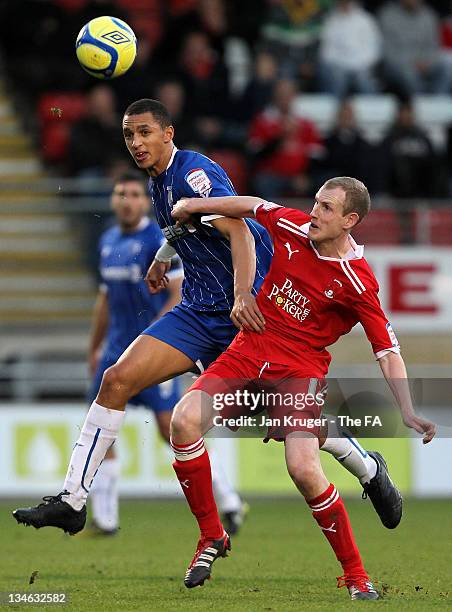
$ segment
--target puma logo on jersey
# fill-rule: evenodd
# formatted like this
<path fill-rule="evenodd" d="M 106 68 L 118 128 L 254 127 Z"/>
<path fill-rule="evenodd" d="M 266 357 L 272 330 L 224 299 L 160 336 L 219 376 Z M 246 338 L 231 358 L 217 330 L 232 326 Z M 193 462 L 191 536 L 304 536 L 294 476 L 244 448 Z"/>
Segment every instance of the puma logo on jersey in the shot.
<path fill-rule="evenodd" d="M 283 245 L 287 248 L 288 252 L 288 256 L 289 262 L 293 254 L 301 252 L 298 250 L 292 250 L 290 245 L 289 242 L 287 242 Z"/>
<path fill-rule="evenodd" d="M 336 524 L 334 521 L 331 526 L 327 528 L 325 527 L 321 527 L 322 530 L 326 532 L 331 532 L 336 533 L 337 530 L 334 528 Z"/>

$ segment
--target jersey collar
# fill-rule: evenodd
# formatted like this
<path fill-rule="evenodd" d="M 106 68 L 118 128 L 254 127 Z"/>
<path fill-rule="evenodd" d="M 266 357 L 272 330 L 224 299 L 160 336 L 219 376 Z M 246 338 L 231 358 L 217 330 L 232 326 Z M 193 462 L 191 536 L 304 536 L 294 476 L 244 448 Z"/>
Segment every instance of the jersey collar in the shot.
<path fill-rule="evenodd" d="M 346 255 L 342 258 L 338 258 L 322 256 L 319 254 L 311 239 L 310 242 L 311 247 L 319 259 L 333 261 L 352 260 L 359 259 L 363 258 L 364 254 L 364 246 L 357 244 L 351 235 L 349 235 L 350 248 Z M 301 226 L 301 230 L 308 235 L 310 225 L 310 221 Z"/>
<path fill-rule="evenodd" d="M 174 145 L 173 144 L 173 148 L 170 159 L 166 168 L 166 172 L 172 164 L 174 160 L 175 155 L 178 150 L 178 148 Z"/>
<path fill-rule="evenodd" d="M 123 232 L 121 233 L 129 234 L 133 234 L 141 231 L 147 228 L 150 223 L 150 219 L 148 216 L 144 216 L 140 221 L 138 225 L 136 226 L 132 232 Z"/>

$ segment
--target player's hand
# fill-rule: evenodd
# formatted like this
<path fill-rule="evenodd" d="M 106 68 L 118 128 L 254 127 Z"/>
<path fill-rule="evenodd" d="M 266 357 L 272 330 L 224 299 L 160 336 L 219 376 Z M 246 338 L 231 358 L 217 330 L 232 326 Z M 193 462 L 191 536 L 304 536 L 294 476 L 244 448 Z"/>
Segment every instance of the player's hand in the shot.
<path fill-rule="evenodd" d="M 196 200 L 196 198 L 186 198 L 178 201 L 174 206 L 171 212 L 172 217 L 176 219 L 180 225 L 190 223 L 192 214 L 195 212 L 193 209 L 194 204 L 193 204 L 192 200 Z"/>
<path fill-rule="evenodd" d="M 154 259 L 145 276 L 145 281 L 149 290 L 151 294 L 155 294 L 167 288 L 169 281 L 167 274 L 171 266 L 171 262 L 160 262 Z"/>
<path fill-rule="evenodd" d="M 231 311 L 230 317 L 235 326 L 241 330 L 246 329 L 250 331 L 255 331 L 259 333 L 263 332 L 265 328 L 265 320 L 257 305 L 255 298 L 250 292 L 247 292 L 236 295 L 233 307 Z"/>
<path fill-rule="evenodd" d="M 430 442 L 436 434 L 437 426 L 432 422 L 428 420 L 418 416 L 413 413 L 411 414 L 403 416 L 403 421 L 406 426 L 413 429 L 419 433 L 423 435 L 423 443 L 426 444 Z"/>

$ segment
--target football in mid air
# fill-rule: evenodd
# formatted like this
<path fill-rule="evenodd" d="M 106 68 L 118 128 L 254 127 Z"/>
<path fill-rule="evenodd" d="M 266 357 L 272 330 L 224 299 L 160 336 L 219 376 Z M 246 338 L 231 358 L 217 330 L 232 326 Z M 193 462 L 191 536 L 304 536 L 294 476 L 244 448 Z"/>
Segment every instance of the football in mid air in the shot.
<path fill-rule="evenodd" d="M 137 50 L 137 42 L 135 34 L 129 25 L 118 18 L 107 16 L 103 16 L 90 20 L 81 30 L 76 41 L 76 53 L 79 61 L 84 70 L 94 77 L 101 79 L 111 79 L 123 75 L 132 65 L 135 59 Z"/>

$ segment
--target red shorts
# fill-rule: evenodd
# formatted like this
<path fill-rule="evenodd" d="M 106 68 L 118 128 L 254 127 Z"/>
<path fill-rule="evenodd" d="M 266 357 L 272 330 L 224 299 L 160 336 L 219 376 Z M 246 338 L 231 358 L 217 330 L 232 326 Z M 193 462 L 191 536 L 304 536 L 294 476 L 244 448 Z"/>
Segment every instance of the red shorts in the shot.
<path fill-rule="evenodd" d="M 216 417 L 214 421 L 215 425 L 224 425 L 234 430 L 243 424 L 249 427 L 266 425 L 267 429 L 266 442 L 270 438 L 281 441 L 290 433 L 298 431 L 308 432 L 319 438 L 321 430 L 321 416 L 326 394 L 326 382 L 324 378 L 313 378 L 294 366 L 272 363 L 249 357 L 229 348 L 203 373 L 187 391 L 202 390 L 212 397 Z M 265 410 L 267 415 L 261 414 Z"/>

